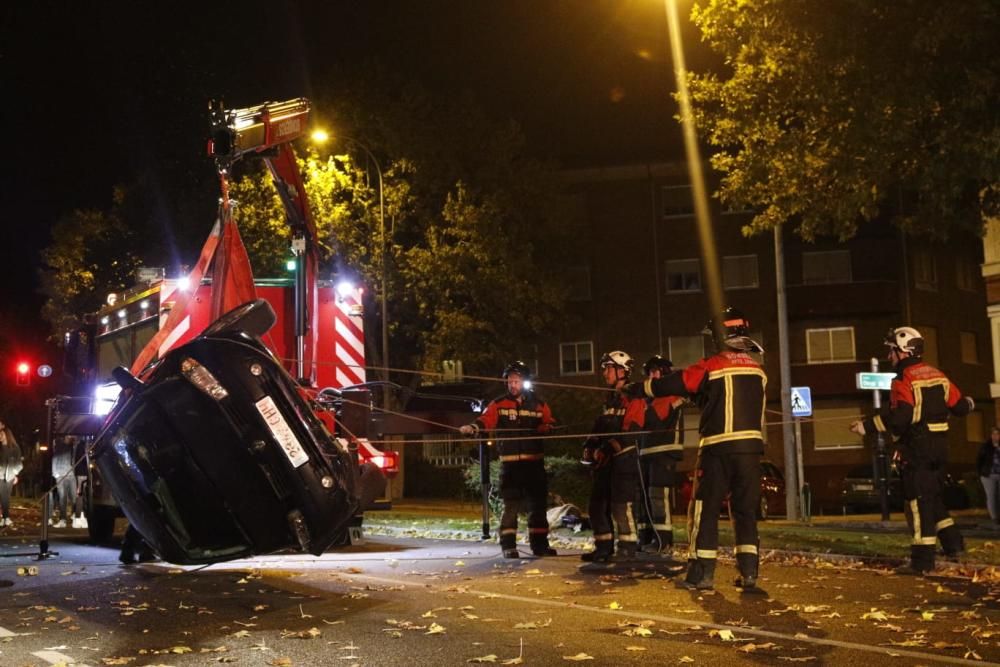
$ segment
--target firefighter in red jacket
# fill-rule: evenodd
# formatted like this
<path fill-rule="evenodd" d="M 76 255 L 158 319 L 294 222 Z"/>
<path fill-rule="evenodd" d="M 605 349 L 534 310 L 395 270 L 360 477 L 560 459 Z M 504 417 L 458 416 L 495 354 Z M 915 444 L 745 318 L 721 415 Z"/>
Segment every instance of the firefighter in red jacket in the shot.
<path fill-rule="evenodd" d="M 669 552 L 673 544 L 673 536 L 671 518 L 670 492 L 675 483 L 675 468 L 682 457 L 683 443 L 683 415 L 682 406 L 687 400 L 680 396 L 664 396 L 645 399 L 644 423 L 639 426 L 645 432 L 639 440 L 640 488 L 638 511 L 638 542 L 640 550 L 657 553 Z M 672 371 L 672 362 L 660 355 L 653 355 L 643 366 L 644 375 L 649 379 L 659 379 Z"/>
<path fill-rule="evenodd" d="M 749 337 L 749 322 L 740 311 L 728 307 L 724 313 L 715 355 L 664 377 L 630 385 L 627 390 L 632 395 L 644 394 L 649 397 L 670 396 L 689 396 L 701 410 L 699 450 L 696 466 L 696 485 L 690 514 L 688 568 L 684 583 L 690 588 L 713 589 L 718 547 L 718 519 L 726 493 L 730 493 L 730 507 L 735 526 L 735 554 L 740 575 L 735 584 L 748 592 L 756 589 L 759 560 L 759 543 L 756 516 L 760 493 L 760 459 L 763 452 L 763 423 L 765 404 L 766 373 L 749 353 L 763 351 L 760 345 Z M 710 322 L 703 332 L 708 336 L 714 333 L 714 323 Z"/>
<path fill-rule="evenodd" d="M 944 505 L 941 489 L 941 482 L 947 461 L 947 439 L 949 415 L 966 416 L 975 405 L 971 397 L 963 397 L 957 386 L 942 372 L 922 360 L 924 341 L 920 333 L 911 327 L 901 327 L 890 330 L 885 339 L 891 361 L 897 374 L 891 384 L 889 404 L 878 414 L 852 423 L 849 429 L 861 435 L 887 431 L 897 437 L 896 452 L 901 462 L 905 517 L 912 534 L 910 562 L 896 569 L 898 574 L 922 574 L 934 569 L 936 544 L 939 537 L 946 556 L 956 557 L 965 550 L 963 538 Z"/>
<path fill-rule="evenodd" d="M 608 562 L 615 554 L 614 532 L 618 533 L 617 556 L 622 559 L 634 558 L 637 547 L 637 536 L 635 532 L 634 504 L 638 491 L 638 469 L 636 436 L 628 436 L 624 431 L 641 429 L 645 404 L 642 400 L 626 396 L 621 390 L 628 381 L 634 362 L 626 352 L 612 351 L 601 358 L 602 378 L 610 390 L 592 430 L 593 435 L 584 443 L 583 462 L 592 468 L 593 479 L 589 510 L 595 545 L 594 551 L 583 554 L 580 559 L 589 562 Z"/>
<path fill-rule="evenodd" d="M 501 464 L 500 491 L 504 502 L 500 525 L 500 543 L 504 558 L 518 558 L 519 554 L 516 546 L 517 516 L 523 502 L 527 501 L 529 542 L 532 553 L 537 556 L 554 556 L 557 552 L 549 546 L 548 537 L 547 503 L 548 489 L 542 440 L 531 436 L 548 433 L 554 422 L 549 406 L 530 389 L 531 371 L 524 362 L 516 361 L 508 365 L 503 373 L 507 388 L 507 394 L 490 402 L 480 417 L 459 429 L 463 434 L 474 435 L 482 431 L 497 431 L 497 442 Z"/>

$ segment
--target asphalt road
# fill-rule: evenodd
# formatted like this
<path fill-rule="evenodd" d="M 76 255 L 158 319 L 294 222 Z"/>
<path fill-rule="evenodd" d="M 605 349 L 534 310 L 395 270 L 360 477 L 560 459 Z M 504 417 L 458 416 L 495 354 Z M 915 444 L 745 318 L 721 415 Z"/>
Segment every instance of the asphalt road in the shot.
<path fill-rule="evenodd" d="M 992 570 L 978 575 L 993 579 L 978 582 L 958 576 L 906 578 L 852 564 L 771 555 L 761 571 L 766 595 L 744 596 L 731 583 L 736 574 L 731 561 L 721 563 L 714 594 L 679 590 L 663 561 L 647 560 L 609 566 L 583 566 L 576 555 L 513 561 L 500 558 L 496 544 L 381 538 L 325 556 L 281 555 L 195 568 L 156 563 L 123 568 L 116 563 L 116 551 L 60 540 L 49 546 L 60 555 L 38 562 L 36 542 L 24 538 L 0 540 L 0 600 L 0 665 L 213 665 L 464 665 L 478 662 L 535 665 L 574 664 L 776 664 L 855 665 L 980 664 L 1000 661 L 1000 579 Z M 38 575 L 17 575 L 18 568 L 38 567 Z"/>

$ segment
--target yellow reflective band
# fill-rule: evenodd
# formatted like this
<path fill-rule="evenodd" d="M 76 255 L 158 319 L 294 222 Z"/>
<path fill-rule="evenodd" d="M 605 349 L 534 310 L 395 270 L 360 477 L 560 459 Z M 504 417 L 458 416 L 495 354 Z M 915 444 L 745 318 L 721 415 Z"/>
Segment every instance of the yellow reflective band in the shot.
<path fill-rule="evenodd" d="M 708 374 L 709 380 L 713 380 L 728 376 L 743 375 L 754 375 L 766 380 L 766 375 L 762 369 L 754 367 L 744 367 L 740 366 L 716 370 L 712 371 Z"/>
<path fill-rule="evenodd" d="M 718 555 L 717 550 L 695 550 L 695 555 L 697 558 L 710 559 L 717 559 Z"/>
<path fill-rule="evenodd" d="M 653 529 L 666 531 L 671 530 L 672 527 L 671 524 L 657 524 L 655 523 L 651 525 Z"/>
<path fill-rule="evenodd" d="M 618 538 L 620 542 L 635 542 L 638 540 L 634 534 L 622 534 L 620 533 Z"/>
<path fill-rule="evenodd" d="M 604 534 L 599 534 L 594 536 L 595 542 L 604 541 L 609 541 L 613 540 L 613 533 L 608 533 Z"/>
<path fill-rule="evenodd" d="M 883 433 L 887 431 L 881 416 L 876 414 L 873 418 L 873 420 L 876 430 Z"/>
<path fill-rule="evenodd" d="M 649 455 L 669 451 L 679 451 L 683 450 L 683 444 L 667 444 L 665 445 L 661 445 L 643 448 L 639 451 L 641 456 Z"/>
<path fill-rule="evenodd" d="M 919 546 L 934 546 L 937 541 L 937 537 L 933 537 L 923 538 L 914 539 L 913 544 Z"/>
<path fill-rule="evenodd" d="M 655 398 L 655 394 L 653 393 L 652 386 L 652 378 L 651 378 L 644 381 L 643 385 L 644 389 L 644 393 L 650 398 Z"/>
<path fill-rule="evenodd" d="M 924 544 L 921 530 L 921 526 L 919 506 L 917 500 L 915 499 L 909 501 L 913 523 L 913 544 Z"/>
<path fill-rule="evenodd" d="M 745 544 L 741 545 L 735 545 L 734 550 L 737 554 L 741 553 L 756 554 L 758 553 L 758 549 L 756 545 L 750 544 Z"/>
<path fill-rule="evenodd" d="M 948 518 L 940 521 L 936 524 L 936 531 L 941 531 L 941 530 L 955 525 L 953 518 Z"/>
<path fill-rule="evenodd" d="M 696 542 L 699 530 L 701 519 L 703 501 L 696 499 L 693 506 L 693 520 L 688 528 L 689 536 L 689 546 L 688 555 L 689 559 L 696 558 Z"/>
<path fill-rule="evenodd" d="M 619 526 L 619 540 L 635 541 L 636 530 L 635 523 L 634 514 L 631 502 L 628 502 L 625 509 L 626 513 L 626 525 L 629 535 L 624 535 L 623 530 Z"/>
<path fill-rule="evenodd" d="M 665 522 L 666 523 L 662 524 L 664 530 L 672 530 L 672 522 L 670 508 L 670 495 L 667 487 L 663 487 L 663 502 Z"/>
<path fill-rule="evenodd" d="M 636 445 L 631 445 L 631 446 L 624 448 L 618 452 L 614 454 L 614 456 L 618 456 L 628 452 L 636 449 Z"/>
<path fill-rule="evenodd" d="M 947 399 L 950 382 L 946 377 L 929 380 L 914 381 L 911 384 L 914 390 L 914 407 L 912 421 L 915 424 L 920 422 L 922 416 L 923 390 L 937 386 L 941 386 L 943 390 L 945 402 Z"/>
<path fill-rule="evenodd" d="M 927 426 L 929 431 L 934 432 L 946 432 L 950 429 L 947 423 L 928 423 Z"/>
<path fill-rule="evenodd" d="M 516 534 L 518 529 L 514 528 L 503 528 L 505 529 L 501 529 L 500 534 L 503 535 L 512 534 Z"/>
<path fill-rule="evenodd" d="M 652 526 L 650 523 L 646 522 L 640 522 L 642 523 L 637 523 L 638 528 L 641 530 L 645 530 L 651 528 Z"/>
<path fill-rule="evenodd" d="M 700 438 L 699 447 L 703 447 L 708 446 L 722 442 L 745 439 L 762 439 L 762 432 L 759 430 L 746 430 L 742 431 L 729 432 Z"/>
<path fill-rule="evenodd" d="M 728 433 L 733 431 L 733 414 L 734 410 L 733 393 L 733 378 L 732 374 L 727 374 L 724 379 L 725 385 L 725 411 L 724 432 Z"/>

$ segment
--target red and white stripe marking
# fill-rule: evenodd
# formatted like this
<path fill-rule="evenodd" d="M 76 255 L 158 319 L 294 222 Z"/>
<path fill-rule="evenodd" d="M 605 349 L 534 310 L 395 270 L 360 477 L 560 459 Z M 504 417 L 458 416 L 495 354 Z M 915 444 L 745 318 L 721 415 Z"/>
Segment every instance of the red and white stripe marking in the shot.
<path fill-rule="evenodd" d="M 335 351 L 337 381 L 340 387 L 364 383 L 366 380 L 363 317 L 351 314 L 352 309 L 359 309 L 359 302 L 356 294 L 353 293 L 337 301 L 337 306 L 335 310 Z"/>

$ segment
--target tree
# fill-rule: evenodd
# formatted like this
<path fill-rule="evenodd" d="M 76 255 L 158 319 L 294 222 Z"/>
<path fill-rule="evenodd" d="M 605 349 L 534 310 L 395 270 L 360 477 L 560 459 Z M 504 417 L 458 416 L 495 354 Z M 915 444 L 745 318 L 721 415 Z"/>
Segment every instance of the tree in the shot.
<path fill-rule="evenodd" d="M 42 251 L 41 292 L 47 297 L 42 310 L 43 318 L 49 321 L 54 337 L 77 325 L 82 314 L 99 310 L 108 291 L 122 291 L 134 283 L 136 270 L 140 265 L 140 260 L 133 248 L 136 242 L 134 233 L 121 214 L 125 201 L 124 189 L 115 188 L 113 206 L 108 212 L 94 209 L 72 211 L 51 228 L 52 242 Z"/>
<path fill-rule="evenodd" d="M 690 86 L 697 124 L 711 146 L 721 149 L 711 159 L 723 176 L 718 195 L 727 206 L 758 211 L 744 233 L 757 233 L 790 220 L 807 240 L 819 235 L 853 236 L 859 222 L 885 214 L 909 230 L 945 237 L 953 227 L 981 231 L 983 217 L 1000 213 L 1000 52 L 995 43 L 1000 30 L 1000 5 L 991 0 L 943 3 L 938 0 L 899 0 L 889 3 L 866 0 L 766 0 L 750 3 L 739 0 L 708 0 L 695 7 L 691 14 L 709 45 L 724 56 L 727 72 L 690 75 Z"/>

